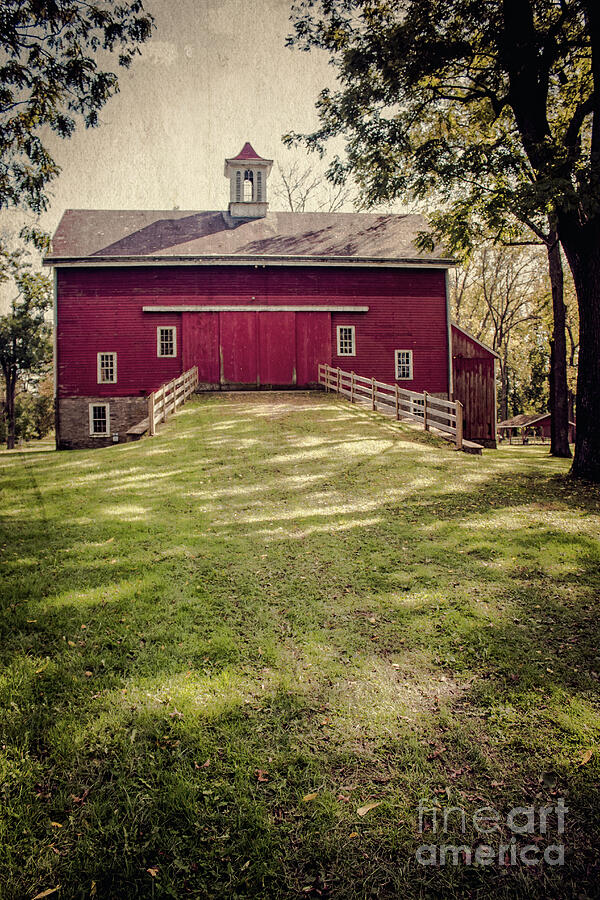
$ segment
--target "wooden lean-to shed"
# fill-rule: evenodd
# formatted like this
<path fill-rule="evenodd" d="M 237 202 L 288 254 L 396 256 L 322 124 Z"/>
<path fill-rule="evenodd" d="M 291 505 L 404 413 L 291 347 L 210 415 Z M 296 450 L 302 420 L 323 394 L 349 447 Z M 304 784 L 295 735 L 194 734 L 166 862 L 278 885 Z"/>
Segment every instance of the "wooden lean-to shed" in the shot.
<path fill-rule="evenodd" d="M 453 398 L 463 403 L 464 413 L 464 437 L 485 447 L 497 447 L 496 433 L 497 406 L 495 361 L 499 358 L 496 352 L 484 344 L 463 328 L 452 323 L 452 358 Z"/>

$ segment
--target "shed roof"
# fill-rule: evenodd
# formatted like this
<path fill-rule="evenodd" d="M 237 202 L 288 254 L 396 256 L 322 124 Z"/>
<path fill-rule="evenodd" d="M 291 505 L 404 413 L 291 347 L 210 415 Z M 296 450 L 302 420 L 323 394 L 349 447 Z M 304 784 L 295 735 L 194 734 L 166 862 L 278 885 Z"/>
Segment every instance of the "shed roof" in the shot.
<path fill-rule="evenodd" d="M 84 264 L 93 265 L 147 262 L 166 263 L 180 261 L 246 263 L 250 262 L 273 263 L 407 265 L 447 267 L 454 263 L 439 245 L 430 253 L 421 253 L 414 244 L 418 233 L 427 230 L 427 221 L 421 215 L 397 215 L 354 213 L 270 212 L 262 218 L 238 219 L 220 211 L 81 210 L 72 208 L 64 213 L 53 239 L 51 249 L 45 259 L 46 264 Z"/>
<path fill-rule="evenodd" d="M 522 414 L 518 415 L 498 423 L 498 428 L 525 427 L 532 425 L 551 418 L 551 412 L 542 412 L 544 413 Z M 575 425 L 574 421 L 570 421 L 568 424 Z"/>

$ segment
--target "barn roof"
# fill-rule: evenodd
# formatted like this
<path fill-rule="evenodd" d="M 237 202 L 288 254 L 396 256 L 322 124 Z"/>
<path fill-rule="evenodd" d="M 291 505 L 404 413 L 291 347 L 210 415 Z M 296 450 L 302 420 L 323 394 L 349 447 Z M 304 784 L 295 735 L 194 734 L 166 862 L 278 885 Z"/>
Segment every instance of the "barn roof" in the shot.
<path fill-rule="evenodd" d="M 260 219 L 236 219 L 221 211 L 71 210 L 64 213 L 53 239 L 51 249 L 45 259 L 45 264 L 74 264 L 97 265 L 149 263 L 160 264 L 192 262 L 210 264 L 218 263 L 309 264 L 409 265 L 447 267 L 454 263 L 439 245 L 431 252 L 421 253 L 414 244 L 418 233 L 427 230 L 426 220 L 421 215 L 403 215 L 354 213 L 270 212 Z"/>

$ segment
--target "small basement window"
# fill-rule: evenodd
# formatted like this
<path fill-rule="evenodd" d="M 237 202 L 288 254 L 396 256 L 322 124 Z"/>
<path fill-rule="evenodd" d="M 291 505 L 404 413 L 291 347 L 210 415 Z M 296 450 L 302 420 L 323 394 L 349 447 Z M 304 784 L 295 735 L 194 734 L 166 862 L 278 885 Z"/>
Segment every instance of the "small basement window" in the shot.
<path fill-rule="evenodd" d="M 97 355 L 97 380 L 98 384 L 117 383 L 117 354 L 114 352 L 99 352 Z"/>
<path fill-rule="evenodd" d="M 424 418 L 424 400 L 416 397 L 411 397 L 410 406 L 410 411 L 412 415 L 420 418 Z"/>
<path fill-rule="evenodd" d="M 337 326 L 337 356 L 355 356 L 355 326 Z"/>
<path fill-rule="evenodd" d="M 89 424 L 91 436 L 108 436 L 110 428 L 110 411 L 108 402 L 98 404 L 89 404 Z"/>
<path fill-rule="evenodd" d="M 412 380 L 413 376 L 413 357 L 412 350 L 395 350 L 396 374 L 396 380 Z"/>
<path fill-rule="evenodd" d="M 169 326 L 165 327 L 159 326 L 157 329 L 157 353 L 158 357 L 175 357 L 177 353 L 176 330 L 176 326 Z"/>

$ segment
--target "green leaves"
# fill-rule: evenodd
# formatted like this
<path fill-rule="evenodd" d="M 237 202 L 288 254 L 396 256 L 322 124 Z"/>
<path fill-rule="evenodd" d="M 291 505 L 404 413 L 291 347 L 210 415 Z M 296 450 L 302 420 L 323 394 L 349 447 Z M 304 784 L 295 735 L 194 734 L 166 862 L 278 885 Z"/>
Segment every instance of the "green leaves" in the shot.
<path fill-rule="evenodd" d="M 403 0 L 393 4 L 380 0 L 325 0 L 297 4 L 294 11 L 296 35 L 291 41 L 304 49 L 315 48 L 328 52 L 338 75 L 339 89 L 321 97 L 317 105 L 322 127 L 312 134 L 293 136 L 310 147 L 321 146 L 331 137 L 345 136 L 348 166 L 364 189 L 366 204 L 431 196 L 449 203 L 467 195 L 482 215 L 545 215 L 550 201 L 593 208 L 599 197 L 589 167 L 595 165 L 589 142 L 593 91 L 589 58 L 591 42 L 582 1 L 568 0 L 558 9 L 555 4 L 476 2 L 469 0 Z M 521 24 L 520 31 L 508 30 L 513 19 Z"/>
<path fill-rule="evenodd" d="M 21 249 L 9 250 L 0 243 L 0 281 L 13 282 L 16 293 L 8 313 L 0 317 L 0 370 L 4 379 L 6 391 L 5 413 L 7 421 L 7 440 L 10 447 L 14 444 L 16 411 L 15 398 L 17 383 L 26 377 L 37 376 L 42 372 L 52 356 L 51 329 L 45 318 L 51 303 L 52 288 L 50 275 L 31 271 L 26 252 Z"/>
<path fill-rule="evenodd" d="M 118 53 L 118 66 L 128 67 L 139 50 L 139 45 L 150 37 L 153 26 L 152 16 L 146 13 L 140 0 L 128 4 L 105 0 L 92 4 L 77 0 L 57 0 L 51 3 L 39 3 L 34 0 L 4 0 L 0 9 L 0 178 L 0 207 L 21 206 L 40 212 L 47 207 L 46 186 L 60 170 L 40 140 L 40 130 L 46 127 L 65 139 L 73 133 L 79 116 L 88 128 L 98 124 L 98 111 L 118 90 L 118 75 L 99 68 L 97 56 L 103 51 Z"/>

